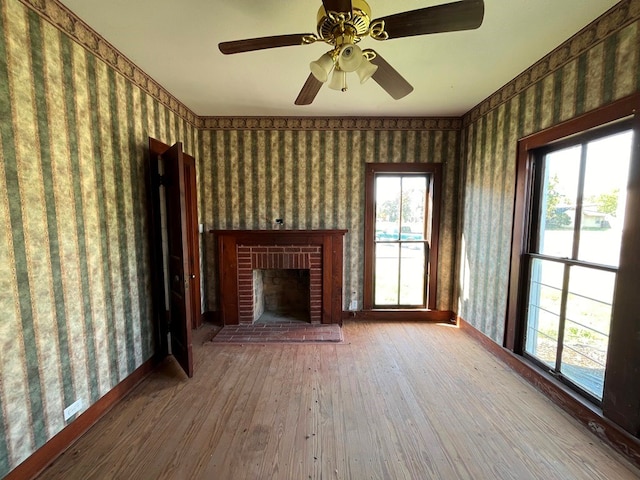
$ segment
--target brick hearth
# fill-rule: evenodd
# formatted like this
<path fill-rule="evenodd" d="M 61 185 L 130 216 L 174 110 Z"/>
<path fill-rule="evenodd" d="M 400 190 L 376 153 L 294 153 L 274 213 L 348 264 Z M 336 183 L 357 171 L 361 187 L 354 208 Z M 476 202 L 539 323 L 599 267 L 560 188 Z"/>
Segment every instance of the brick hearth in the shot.
<path fill-rule="evenodd" d="M 283 343 L 326 342 L 338 343 L 343 340 L 341 328 L 338 324 L 319 325 L 301 324 L 254 324 L 252 325 L 228 325 L 223 328 L 210 340 L 213 343 L 270 343 L 274 342 Z"/>

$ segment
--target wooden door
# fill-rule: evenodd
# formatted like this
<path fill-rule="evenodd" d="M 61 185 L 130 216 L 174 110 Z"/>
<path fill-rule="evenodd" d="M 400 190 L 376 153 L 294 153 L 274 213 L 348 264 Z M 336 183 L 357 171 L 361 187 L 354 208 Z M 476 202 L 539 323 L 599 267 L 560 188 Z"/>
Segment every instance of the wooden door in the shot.
<path fill-rule="evenodd" d="M 181 143 L 177 143 L 162 154 L 165 179 L 164 183 L 166 195 L 168 272 L 169 318 L 169 328 L 171 339 L 171 352 L 190 378 L 193 374 L 192 345 L 191 337 L 192 315 L 192 303 L 189 297 L 190 287 L 190 271 L 188 245 L 186 202 L 186 181 L 184 173 L 184 159 Z"/>
<path fill-rule="evenodd" d="M 157 354 L 160 358 L 172 353 L 190 377 L 193 373 L 191 327 L 195 324 L 193 316 L 200 317 L 199 263 L 195 182 L 195 160 L 182 152 L 182 143 L 171 146 L 149 137 L 148 198 L 150 225 L 150 242 L 152 257 L 151 267 L 152 271 L 154 315 L 156 328 Z M 195 265 L 196 271 L 192 270 L 191 265 Z"/>
<path fill-rule="evenodd" d="M 201 306 L 200 283 L 200 266 L 197 206 L 197 192 L 196 175 L 195 158 L 187 154 L 183 154 L 184 166 L 186 210 L 187 237 L 189 266 L 189 288 L 190 292 L 189 296 L 192 307 L 192 328 L 196 329 L 201 326 Z"/>

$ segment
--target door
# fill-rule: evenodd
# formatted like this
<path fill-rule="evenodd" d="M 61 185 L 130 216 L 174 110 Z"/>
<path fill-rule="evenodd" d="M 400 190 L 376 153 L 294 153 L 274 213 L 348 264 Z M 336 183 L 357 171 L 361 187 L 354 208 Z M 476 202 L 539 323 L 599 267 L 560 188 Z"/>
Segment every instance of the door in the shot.
<path fill-rule="evenodd" d="M 197 194 L 195 160 L 194 157 L 183 153 L 184 167 L 186 208 L 187 242 L 189 265 L 188 275 L 189 283 L 189 298 L 191 303 L 192 319 L 191 325 L 193 329 L 199 328 L 202 322 L 201 317 L 200 272 L 200 266 L 197 207 Z"/>
<path fill-rule="evenodd" d="M 171 352 L 190 378 L 193 374 L 192 345 L 191 337 L 192 315 L 192 304 L 189 295 L 190 283 L 186 204 L 186 184 L 182 143 L 176 143 L 161 155 L 164 172 L 164 182 L 166 202 L 167 222 L 168 285 L 169 307 L 169 329 L 171 341 Z"/>
<path fill-rule="evenodd" d="M 159 356 L 164 356 L 172 353 L 190 378 L 193 372 L 191 328 L 200 309 L 199 280 L 199 270 L 191 270 L 191 264 L 198 266 L 197 231 L 197 214 L 195 210 L 195 161 L 182 152 L 182 143 L 177 143 L 172 147 L 149 137 L 149 154 L 148 197 L 150 216 L 150 238 L 152 257 L 153 298 L 156 322 L 156 336 Z M 192 299 L 193 290 L 197 290 L 197 300 Z M 189 246 L 196 242 L 196 249 Z"/>

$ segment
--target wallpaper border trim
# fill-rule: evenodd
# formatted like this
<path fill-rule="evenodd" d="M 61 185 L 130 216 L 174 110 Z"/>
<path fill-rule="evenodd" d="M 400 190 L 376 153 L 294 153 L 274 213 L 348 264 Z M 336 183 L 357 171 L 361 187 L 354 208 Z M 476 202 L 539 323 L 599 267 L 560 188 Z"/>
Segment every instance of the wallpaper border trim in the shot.
<path fill-rule="evenodd" d="M 207 130 L 263 130 L 267 129 L 310 130 L 460 130 L 515 97 L 546 76 L 556 71 L 613 33 L 621 30 L 638 19 L 640 11 L 640 0 L 625 0 L 591 23 L 461 117 L 447 117 L 443 118 L 429 117 L 415 118 L 411 117 L 389 118 L 323 117 L 232 117 L 198 116 L 70 10 L 56 0 L 18 0 L 53 25 L 179 116 L 197 128 Z"/>
<path fill-rule="evenodd" d="M 419 118 L 408 117 L 400 118 L 314 117 L 231 117 L 199 116 L 186 106 L 70 10 L 56 0 L 18 0 L 24 5 L 34 11 L 44 19 L 108 65 L 180 117 L 198 129 L 215 130 L 373 130 L 462 130 L 462 119 L 458 117 L 432 118 L 427 117 Z"/>
<path fill-rule="evenodd" d="M 108 65 L 179 116 L 196 127 L 201 122 L 197 115 L 163 87 L 70 10 L 56 0 L 18 0 L 24 5 L 34 11 L 44 19 Z"/>
<path fill-rule="evenodd" d="M 458 117 L 433 118 L 428 117 L 416 118 L 410 117 L 400 118 L 312 117 L 222 117 L 197 115 L 75 14 L 57 0 L 19 0 L 19 1 L 101 60 L 169 109 L 198 129 L 211 130 L 369 130 L 462 130 L 462 119 Z"/>
<path fill-rule="evenodd" d="M 205 130 L 345 130 L 349 131 L 358 130 L 398 130 L 402 131 L 427 130 L 441 130 L 459 131 L 462 127 L 462 119 L 458 117 L 444 117 L 440 118 L 430 117 L 401 117 L 397 118 L 385 117 L 368 118 L 362 117 L 214 117 L 200 117 L 201 122 L 200 129 Z"/>
<path fill-rule="evenodd" d="M 640 13 L 640 0 L 626 0 L 614 6 L 603 15 L 592 22 L 541 59 L 462 116 L 464 128 L 468 125 L 517 96 L 545 77 L 560 69 L 614 33 L 623 29 L 639 19 Z"/>

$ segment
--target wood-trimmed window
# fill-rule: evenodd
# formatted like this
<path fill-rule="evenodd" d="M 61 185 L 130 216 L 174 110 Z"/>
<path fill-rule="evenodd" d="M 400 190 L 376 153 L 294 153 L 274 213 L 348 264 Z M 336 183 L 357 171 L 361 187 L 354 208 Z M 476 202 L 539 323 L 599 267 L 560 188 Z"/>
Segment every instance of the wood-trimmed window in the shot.
<path fill-rule="evenodd" d="M 364 310 L 389 309 L 436 309 L 438 244 L 439 232 L 442 164 L 392 163 L 368 163 L 366 167 L 365 194 L 365 249 Z M 393 192 L 392 211 L 387 219 L 383 212 L 385 194 Z M 409 206 L 421 212 L 409 214 Z M 383 289 L 390 290 L 387 294 L 381 293 Z M 389 266 L 382 265 L 383 260 L 387 262 Z"/>
<path fill-rule="evenodd" d="M 637 289 L 640 284 L 640 143 L 640 94 L 636 94 L 590 113 L 521 140 L 518 146 L 517 178 L 508 308 L 504 346 L 516 353 L 527 356 L 527 317 L 532 304 L 538 304 L 531 296 L 532 271 L 536 262 L 559 266 L 564 271 L 558 293 L 571 282 L 570 269 L 577 271 L 584 266 L 579 255 L 581 229 L 579 223 L 585 216 L 578 210 L 573 219 L 573 236 L 567 252 L 550 255 L 540 247 L 541 209 L 548 207 L 548 199 L 544 199 L 552 180 L 545 176 L 545 155 L 566 147 L 585 145 L 593 139 L 627 129 L 632 129 L 631 151 L 626 194 L 626 209 L 620 245 L 619 264 L 612 268 L 599 262 L 589 262 L 599 271 L 616 276 L 612 305 L 608 348 L 602 393 L 602 410 L 604 415 L 634 435 L 640 435 L 640 382 L 636 379 L 640 367 L 640 296 Z M 584 182 L 585 158 L 576 160 L 580 166 L 575 172 L 577 185 Z M 588 202 L 578 187 L 576 207 L 583 208 Z M 566 316 L 566 293 L 560 293 L 560 315 Z M 556 365 L 551 365 L 550 372 L 557 374 Z M 557 204 L 555 210 L 560 213 L 563 205 Z M 589 399 L 594 400 L 594 396 L 586 392 Z"/>

